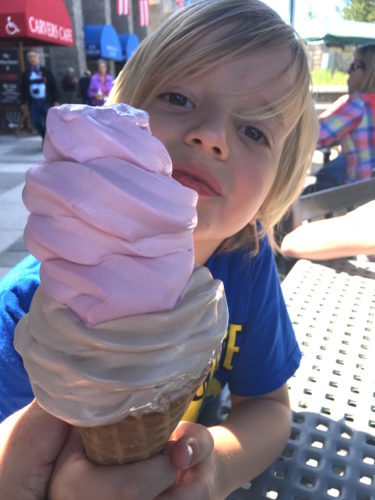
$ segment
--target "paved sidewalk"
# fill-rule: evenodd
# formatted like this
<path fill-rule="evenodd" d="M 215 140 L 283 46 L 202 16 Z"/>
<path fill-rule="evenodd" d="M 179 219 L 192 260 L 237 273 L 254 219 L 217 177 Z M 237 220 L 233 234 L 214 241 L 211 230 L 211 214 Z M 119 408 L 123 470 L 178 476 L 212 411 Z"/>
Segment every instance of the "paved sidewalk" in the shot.
<path fill-rule="evenodd" d="M 28 214 L 22 202 L 21 196 L 24 183 L 25 173 L 30 166 L 43 160 L 43 155 L 41 145 L 41 137 L 34 135 L 24 135 L 17 137 L 13 135 L 0 135 L 0 278 L 27 254 L 23 241 L 23 233 Z"/>

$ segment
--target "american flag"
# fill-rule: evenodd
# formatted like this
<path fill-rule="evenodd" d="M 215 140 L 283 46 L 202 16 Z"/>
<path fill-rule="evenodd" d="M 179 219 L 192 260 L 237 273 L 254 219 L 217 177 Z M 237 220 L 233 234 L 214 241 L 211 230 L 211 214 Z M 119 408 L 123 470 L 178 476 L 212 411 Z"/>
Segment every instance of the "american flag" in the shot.
<path fill-rule="evenodd" d="M 177 3 L 178 8 L 180 8 L 184 7 L 185 0 L 176 0 L 176 5 Z"/>
<path fill-rule="evenodd" d="M 118 16 L 125 15 L 129 15 L 130 11 L 130 9 L 129 0 L 117 0 L 117 14 Z"/>
<path fill-rule="evenodd" d="M 139 0 L 139 22 L 140 26 L 149 26 L 149 0 Z"/>

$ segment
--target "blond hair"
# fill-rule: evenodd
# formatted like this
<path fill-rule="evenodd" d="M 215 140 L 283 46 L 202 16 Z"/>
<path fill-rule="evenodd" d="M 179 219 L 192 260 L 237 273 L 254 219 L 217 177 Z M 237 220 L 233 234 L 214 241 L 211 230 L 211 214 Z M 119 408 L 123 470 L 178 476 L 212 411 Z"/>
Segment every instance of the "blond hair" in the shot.
<path fill-rule="evenodd" d="M 262 119 L 281 115 L 293 117 L 284 146 L 275 181 L 256 216 L 262 227 L 260 234 L 254 226 L 249 225 L 223 242 L 220 248 L 225 251 L 243 247 L 258 249 L 258 238 L 271 230 L 281 219 L 296 199 L 302 189 L 307 170 L 310 165 L 316 141 L 318 125 L 309 88 L 310 78 L 307 60 L 303 45 L 292 28 L 288 25 L 270 8 L 258 0 L 201 0 L 191 6 L 178 10 L 141 43 L 135 54 L 130 58 L 117 78 L 109 98 L 108 104 L 123 102 L 145 109 L 168 83 L 201 75 L 219 65 L 247 56 L 257 50 L 286 48 L 290 51 L 290 63 L 283 72 L 294 70 L 295 80 L 293 88 L 284 96 L 270 107 L 263 107 L 255 111 L 252 116 Z M 197 47 L 196 42 L 210 32 L 226 25 L 229 30 L 205 47 Z"/>
<path fill-rule="evenodd" d="M 358 92 L 375 92 L 375 44 L 369 44 L 357 48 L 355 51 L 355 55 L 364 63 L 365 67 L 363 77 L 358 85 Z"/>

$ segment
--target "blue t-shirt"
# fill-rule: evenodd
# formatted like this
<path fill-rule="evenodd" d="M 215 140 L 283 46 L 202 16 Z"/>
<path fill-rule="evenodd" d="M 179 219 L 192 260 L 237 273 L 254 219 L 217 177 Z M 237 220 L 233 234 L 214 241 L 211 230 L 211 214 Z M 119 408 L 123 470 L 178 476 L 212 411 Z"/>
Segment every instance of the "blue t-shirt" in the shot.
<path fill-rule="evenodd" d="M 13 344 L 14 331 L 17 324 L 24 314 L 28 312 L 33 295 L 40 281 L 39 274 L 40 263 L 32 256 L 28 256 L 10 271 L 0 282 L 0 421 L 30 402 L 33 396 L 28 377 L 21 358 L 15 350 Z"/>
<path fill-rule="evenodd" d="M 281 387 L 293 374 L 300 364 L 301 354 L 282 294 L 274 256 L 267 237 L 260 244 L 259 253 L 253 258 L 244 249 L 224 254 L 214 253 L 206 264 L 214 277 L 223 280 L 229 309 L 229 324 L 221 355 L 204 384 L 197 393 L 185 416 L 189 420 L 196 420 L 202 407 L 202 403 L 206 404 L 212 398 L 216 398 L 227 383 L 231 393 L 241 396 L 260 396 L 271 392 Z"/>
<path fill-rule="evenodd" d="M 189 420 L 196 420 L 204 400 L 213 396 L 217 396 L 227 383 L 231 392 L 241 396 L 256 396 L 271 392 L 282 386 L 295 371 L 299 364 L 301 355 L 282 295 L 274 257 L 267 238 L 261 242 L 258 255 L 253 257 L 241 250 L 223 254 L 214 254 L 206 264 L 215 278 L 223 280 L 227 297 L 229 312 L 229 324 L 221 355 L 214 365 L 208 378 L 199 390 L 186 415 Z M 29 403 L 33 396 L 30 384 L 21 359 L 14 349 L 13 344 L 14 329 L 18 321 L 29 309 L 33 295 L 39 283 L 39 263 L 34 257 L 30 256 L 21 262 L 0 281 L 0 420 Z"/>

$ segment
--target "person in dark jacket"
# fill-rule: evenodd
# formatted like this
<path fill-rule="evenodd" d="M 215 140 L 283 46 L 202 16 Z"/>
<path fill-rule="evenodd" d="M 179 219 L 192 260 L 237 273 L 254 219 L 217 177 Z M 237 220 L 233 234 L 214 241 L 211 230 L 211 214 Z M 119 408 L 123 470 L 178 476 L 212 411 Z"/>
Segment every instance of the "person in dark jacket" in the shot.
<path fill-rule="evenodd" d="M 32 123 L 43 139 L 46 131 L 46 118 L 48 109 L 54 105 L 58 105 L 60 98 L 58 88 L 53 74 L 46 68 L 39 63 L 39 54 L 33 50 L 28 52 L 27 57 L 30 67 L 22 73 L 20 85 L 21 103 L 21 110 L 24 111 L 28 106 Z"/>
<path fill-rule="evenodd" d="M 77 95 L 78 87 L 78 79 L 76 75 L 73 67 L 68 67 L 62 79 L 61 86 L 63 93 L 63 97 L 62 102 L 67 103 L 78 103 L 78 93 Z"/>
<path fill-rule="evenodd" d="M 82 103 L 87 105 L 91 105 L 91 99 L 88 93 L 91 77 L 91 71 L 87 70 L 83 73 L 83 75 L 79 80 L 79 85 L 80 95 L 82 99 Z"/>

